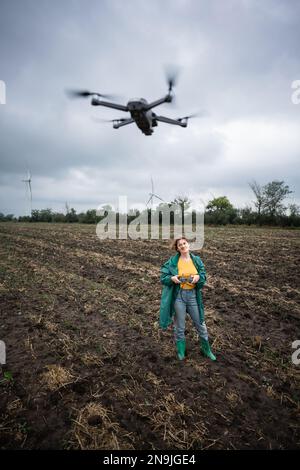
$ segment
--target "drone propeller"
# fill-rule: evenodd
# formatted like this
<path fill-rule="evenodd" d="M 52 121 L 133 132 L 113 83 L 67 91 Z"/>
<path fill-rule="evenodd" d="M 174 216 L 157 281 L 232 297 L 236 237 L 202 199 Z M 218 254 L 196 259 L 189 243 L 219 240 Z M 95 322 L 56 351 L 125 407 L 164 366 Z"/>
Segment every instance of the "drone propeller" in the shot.
<path fill-rule="evenodd" d="M 115 99 L 115 97 L 114 95 L 106 94 L 101 94 L 96 92 L 92 92 L 87 90 L 67 90 L 67 93 L 69 97 L 74 98 L 84 98 L 92 96 L 96 96 L 109 99 Z"/>
<path fill-rule="evenodd" d="M 200 115 L 200 113 L 193 113 L 193 114 L 180 118 L 178 118 L 178 121 L 187 120 L 191 118 L 199 117 Z"/>
<path fill-rule="evenodd" d="M 168 87 L 168 92 L 171 93 L 173 88 L 175 85 L 175 77 L 169 77 L 167 80 L 169 88 Z"/>
<path fill-rule="evenodd" d="M 173 89 L 176 85 L 179 73 L 179 67 L 175 66 L 168 66 L 166 70 L 166 76 L 168 87 L 168 92 L 170 95 Z"/>

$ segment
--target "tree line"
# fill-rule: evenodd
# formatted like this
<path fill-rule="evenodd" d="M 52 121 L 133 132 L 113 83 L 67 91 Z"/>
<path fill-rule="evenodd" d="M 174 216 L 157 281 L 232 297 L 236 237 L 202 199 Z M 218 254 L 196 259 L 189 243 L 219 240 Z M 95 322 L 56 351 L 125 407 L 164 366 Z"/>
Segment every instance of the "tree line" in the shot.
<path fill-rule="evenodd" d="M 221 225 L 233 224 L 254 225 L 270 225 L 300 227 L 300 207 L 292 203 L 286 205 L 285 200 L 292 192 L 287 184 L 283 181 L 279 181 L 275 180 L 262 186 L 255 181 L 249 184 L 254 196 L 254 209 L 249 205 L 243 208 L 235 208 L 226 196 L 215 197 L 206 204 L 204 216 L 204 220 L 205 224 Z M 77 214 L 75 208 L 70 208 L 66 204 L 66 213 L 54 212 L 49 208 L 38 210 L 32 210 L 31 216 L 21 216 L 17 218 L 12 214 L 5 215 L 0 212 L 0 221 L 31 222 L 66 223 L 74 223 L 95 224 L 102 220 L 105 215 L 99 216 L 94 208 Z M 169 203 L 164 203 L 170 206 L 175 204 L 185 210 L 189 209 L 191 202 L 187 196 L 179 196 Z M 128 224 L 137 216 L 142 213 L 137 210 L 131 210 L 127 217 Z M 145 209 L 148 213 L 148 223 L 151 221 L 150 209 Z M 104 206 L 104 210 L 112 210 L 111 206 Z M 163 204 L 161 204 L 155 209 L 158 211 L 162 208 Z M 174 218 L 171 214 L 171 223 Z M 116 213 L 118 223 L 118 212 L 117 215 Z"/>

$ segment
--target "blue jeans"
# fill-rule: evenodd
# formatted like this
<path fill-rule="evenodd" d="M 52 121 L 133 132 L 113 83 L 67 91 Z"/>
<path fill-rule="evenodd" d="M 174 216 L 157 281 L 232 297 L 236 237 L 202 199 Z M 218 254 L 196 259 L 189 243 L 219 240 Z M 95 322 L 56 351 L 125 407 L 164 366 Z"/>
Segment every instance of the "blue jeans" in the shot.
<path fill-rule="evenodd" d="M 195 288 L 191 289 L 184 289 L 180 288 L 174 306 L 175 310 L 174 323 L 174 336 L 176 341 L 185 339 L 185 325 L 186 313 L 189 314 L 195 326 L 200 338 L 208 340 L 208 335 L 206 326 L 204 321 L 202 324 L 200 321 L 200 315 L 196 297 L 196 292 Z"/>

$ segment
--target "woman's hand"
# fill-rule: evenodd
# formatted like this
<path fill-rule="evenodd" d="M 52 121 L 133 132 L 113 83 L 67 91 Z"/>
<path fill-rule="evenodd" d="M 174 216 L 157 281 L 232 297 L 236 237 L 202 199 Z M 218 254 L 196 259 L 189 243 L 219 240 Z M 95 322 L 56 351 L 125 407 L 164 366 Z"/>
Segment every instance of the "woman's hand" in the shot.
<path fill-rule="evenodd" d="M 197 275 L 193 275 L 193 278 L 192 283 L 195 284 L 199 281 L 200 277 L 198 274 Z"/>
<path fill-rule="evenodd" d="M 172 276 L 171 279 L 175 284 L 180 284 L 180 282 L 178 278 L 178 275 L 174 275 L 176 276 Z"/>

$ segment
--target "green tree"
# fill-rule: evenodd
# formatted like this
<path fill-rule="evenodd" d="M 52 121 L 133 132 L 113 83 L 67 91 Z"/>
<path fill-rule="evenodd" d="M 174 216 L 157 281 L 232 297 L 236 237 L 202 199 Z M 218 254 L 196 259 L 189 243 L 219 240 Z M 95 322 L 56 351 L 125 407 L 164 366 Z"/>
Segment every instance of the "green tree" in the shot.
<path fill-rule="evenodd" d="M 5 215 L 2 213 L 0 213 L 0 221 L 10 221 L 17 220 L 15 219 L 13 214 L 9 214 Z"/>
<path fill-rule="evenodd" d="M 68 209 L 68 211 L 65 217 L 66 222 L 71 223 L 78 222 L 78 217 L 74 208 L 70 208 L 72 209 Z"/>
<path fill-rule="evenodd" d="M 172 204 L 180 206 L 182 212 L 183 211 L 189 209 L 190 205 L 191 207 L 191 202 L 188 197 L 189 196 L 178 196 L 172 201 L 171 201 L 170 205 L 172 205 Z"/>
<path fill-rule="evenodd" d="M 65 221 L 65 215 L 62 213 L 56 212 L 52 214 L 52 222 L 59 223 L 64 223 Z"/>
<path fill-rule="evenodd" d="M 92 210 L 87 210 L 85 217 L 84 223 L 91 224 L 95 224 L 97 222 L 97 218 L 96 211 L 95 209 L 90 209 Z"/>
<path fill-rule="evenodd" d="M 290 214 L 289 217 L 289 221 L 290 225 L 297 227 L 299 227 L 300 225 L 300 206 L 296 204 L 292 203 L 293 204 L 289 204 L 289 210 Z"/>
<path fill-rule="evenodd" d="M 32 216 L 31 218 L 33 222 L 52 222 L 52 210 L 49 208 L 45 209 L 39 210 L 33 210 L 32 212 Z"/>
<path fill-rule="evenodd" d="M 289 186 L 284 183 L 284 181 L 279 181 L 275 180 L 263 186 L 263 194 L 264 198 L 263 207 L 263 212 L 273 220 L 274 220 L 276 216 L 284 214 L 286 208 L 283 204 L 284 199 L 293 192 L 289 190 Z"/>
<path fill-rule="evenodd" d="M 255 223 L 256 221 L 256 216 L 257 216 L 256 212 L 254 212 L 250 206 L 247 206 L 243 208 L 238 210 L 239 219 L 240 223 L 250 225 Z"/>
<path fill-rule="evenodd" d="M 220 197 L 212 199 L 214 200 L 209 201 L 206 207 L 206 209 L 208 212 L 212 212 L 221 211 L 225 212 L 225 211 L 233 209 L 233 206 L 225 195 Z"/>
<path fill-rule="evenodd" d="M 300 216 L 300 206 L 296 204 L 292 203 L 290 205 L 289 203 L 288 209 L 289 207 L 290 216 Z"/>
<path fill-rule="evenodd" d="M 250 182 L 249 185 L 252 190 L 253 191 L 256 198 L 257 199 L 253 202 L 257 210 L 258 216 L 258 221 L 260 225 L 261 223 L 261 216 L 262 210 L 264 206 L 265 201 L 264 188 L 260 185 L 254 180 L 251 184 Z"/>
<path fill-rule="evenodd" d="M 176 196 L 176 198 L 168 204 L 169 206 L 174 205 L 178 206 L 178 207 L 175 212 L 180 215 L 181 213 L 182 223 L 184 223 L 184 212 L 188 210 L 191 205 L 191 202 L 188 196 L 182 196 L 178 195 L 180 196 Z M 172 214 L 171 215 L 171 224 L 174 223 L 174 218 Z"/>
<path fill-rule="evenodd" d="M 213 199 L 209 201 L 206 207 L 205 218 L 205 222 L 214 224 L 225 225 L 229 223 L 238 223 L 238 213 L 237 209 L 235 209 L 226 196 L 222 196 Z"/>

